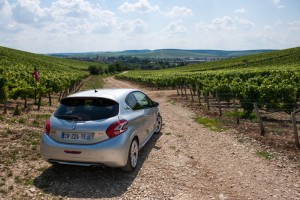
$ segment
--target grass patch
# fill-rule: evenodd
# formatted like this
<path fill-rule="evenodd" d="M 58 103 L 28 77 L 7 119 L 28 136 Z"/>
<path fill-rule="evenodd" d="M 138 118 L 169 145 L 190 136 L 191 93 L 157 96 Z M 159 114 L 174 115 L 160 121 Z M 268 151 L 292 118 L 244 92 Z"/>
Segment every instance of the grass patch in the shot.
<path fill-rule="evenodd" d="M 32 126 L 35 127 L 39 128 L 40 126 L 40 122 L 37 120 L 33 120 L 32 122 Z"/>
<path fill-rule="evenodd" d="M 175 105 L 176 103 L 174 100 L 170 99 L 166 101 L 172 105 Z"/>
<path fill-rule="evenodd" d="M 3 194 L 7 194 L 8 193 L 4 188 L 0 188 L 0 193 Z"/>
<path fill-rule="evenodd" d="M 0 187 L 4 186 L 6 184 L 4 182 L 0 182 Z"/>
<path fill-rule="evenodd" d="M 266 151 L 257 151 L 256 154 L 257 156 L 267 160 L 270 160 L 274 157 L 270 152 Z"/>
<path fill-rule="evenodd" d="M 106 76 L 96 75 L 90 75 L 87 79 L 83 81 L 83 85 L 80 90 L 84 91 L 85 90 L 96 89 L 103 88 L 104 83 L 103 78 Z"/>
<path fill-rule="evenodd" d="M 19 118 L 21 119 L 18 119 L 18 123 L 23 124 L 27 123 L 25 122 L 27 121 L 23 118 Z"/>
<path fill-rule="evenodd" d="M 17 116 L 21 115 L 21 112 L 19 108 L 19 107 L 18 103 L 17 105 L 14 109 L 13 114 L 13 116 Z"/>
<path fill-rule="evenodd" d="M 33 185 L 33 179 L 26 177 L 22 177 L 24 178 L 17 176 L 16 176 L 14 180 L 15 180 L 15 183 L 20 184 L 27 186 L 29 186 Z"/>
<path fill-rule="evenodd" d="M 171 149 L 175 150 L 177 148 L 174 146 L 170 146 Z"/>
<path fill-rule="evenodd" d="M 225 130 L 222 126 L 222 124 L 221 120 L 213 118 L 201 117 L 195 117 L 194 120 L 198 123 L 203 125 L 204 127 L 209 129 L 213 131 L 220 132 L 224 131 Z"/>
<path fill-rule="evenodd" d="M 13 176 L 13 172 L 12 171 L 8 171 L 7 176 L 8 177 L 12 177 Z"/>
<path fill-rule="evenodd" d="M 246 136 L 242 135 L 238 138 L 238 142 L 243 143 L 247 142 L 248 139 L 249 141 L 249 137 L 244 137 Z"/>
<path fill-rule="evenodd" d="M 269 132 L 274 135 L 284 135 L 286 131 L 284 129 L 278 128 L 269 128 L 268 131 Z"/>
<path fill-rule="evenodd" d="M 253 111 L 250 115 L 248 115 L 241 111 L 238 111 L 237 114 L 240 119 L 247 119 L 255 122 L 257 119 L 256 115 Z M 236 113 L 234 111 L 230 111 L 228 112 L 224 112 L 224 116 L 234 118 L 236 117 Z"/>
<path fill-rule="evenodd" d="M 50 118 L 51 114 L 38 114 L 34 117 L 37 119 L 46 119 Z"/>

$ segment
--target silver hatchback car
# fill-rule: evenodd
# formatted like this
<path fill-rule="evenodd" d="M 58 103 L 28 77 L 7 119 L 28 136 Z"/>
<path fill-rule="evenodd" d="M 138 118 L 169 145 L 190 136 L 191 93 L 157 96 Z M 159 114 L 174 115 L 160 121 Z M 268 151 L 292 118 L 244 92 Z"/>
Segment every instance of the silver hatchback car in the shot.
<path fill-rule="evenodd" d="M 66 164 L 88 166 L 99 166 L 120 167 L 127 171 L 131 171 L 136 168 L 138 160 L 139 151 L 151 137 L 155 133 L 161 132 L 162 124 L 162 119 L 158 107 L 158 103 L 153 101 L 146 95 L 142 92 L 136 89 L 101 89 L 85 91 L 73 94 L 61 100 L 60 104 L 54 113 L 45 124 L 45 130 L 42 136 L 40 147 L 42 159 L 51 163 Z"/>

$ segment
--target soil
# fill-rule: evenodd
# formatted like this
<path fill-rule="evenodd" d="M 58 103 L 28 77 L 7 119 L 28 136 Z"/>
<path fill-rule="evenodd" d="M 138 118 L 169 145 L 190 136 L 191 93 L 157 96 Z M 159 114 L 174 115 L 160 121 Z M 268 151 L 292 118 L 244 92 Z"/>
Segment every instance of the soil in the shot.
<path fill-rule="evenodd" d="M 124 199 L 217 199 L 221 200 L 230 199 L 300 199 L 300 168 L 298 160 L 290 159 L 291 155 L 299 156 L 295 151 L 288 155 L 264 145 L 259 139 L 247 136 L 247 131 L 251 132 L 253 128 L 243 129 L 231 127 L 221 132 L 212 131 L 195 122 L 194 118 L 199 114 L 190 106 L 174 99 L 177 90 L 153 90 L 110 77 L 105 79 L 105 88 L 139 88 L 160 104 L 159 108 L 163 119 L 163 127 L 161 133 L 153 136 L 140 152 L 139 162 L 136 171 L 129 173 L 118 169 L 69 166 L 52 166 L 39 158 L 19 161 L 15 165 L 11 165 L 10 171 L 6 170 L 4 165 L 0 165 L 0 171 L 3 177 L 0 181 L 3 190 L 0 194 L 0 199 Z M 258 156 L 258 152 L 272 152 L 272 158 L 268 159 Z M 30 177 L 27 185 L 23 177 Z M 10 176 L 3 172 L 11 172 Z M 20 182 L 15 178 L 20 176 Z M 25 171 L 29 176 L 24 176 Z"/>

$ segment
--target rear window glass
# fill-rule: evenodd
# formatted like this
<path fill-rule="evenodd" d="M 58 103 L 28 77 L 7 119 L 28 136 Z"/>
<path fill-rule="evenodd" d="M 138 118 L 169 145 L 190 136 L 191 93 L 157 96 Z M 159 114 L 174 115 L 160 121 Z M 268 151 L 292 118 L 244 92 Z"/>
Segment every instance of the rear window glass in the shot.
<path fill-rule="evenodd" d="M 54 115 L 57 118 L 69 120 L 84 121 L 97 120 L 110 118 L 116 116 L 119 112 L 119 104 L 116 102 L 110 99 L 102 98 L 66 98 L 61 100 L 60 104 Z"/>

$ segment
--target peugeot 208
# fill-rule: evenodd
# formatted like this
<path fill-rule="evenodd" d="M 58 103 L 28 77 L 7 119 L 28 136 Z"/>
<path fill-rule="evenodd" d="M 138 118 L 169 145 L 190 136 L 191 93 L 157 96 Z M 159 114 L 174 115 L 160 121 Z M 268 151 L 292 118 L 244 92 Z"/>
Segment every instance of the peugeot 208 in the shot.
<path fill-rule="evenodd" d="M 161 132 L 162 124 L 162 119 L 158 107 L 158 103 L 153 101 L 145 94 L 139 90 L 135 89 L 101 89 L 97 90 L 92 90 L 76 93 L 62 99 L 59 106 L 49 119 L 45 123 L 45 129 L 43 133 L 40 148 L 42 158 L 51 163 L 91 166 L 101 165 L 111 167 L 120 167 L 127 171 L 131 171 L 136 168 L 139 155 L 139 151 L 151 137 L 155 133 Z"/>

